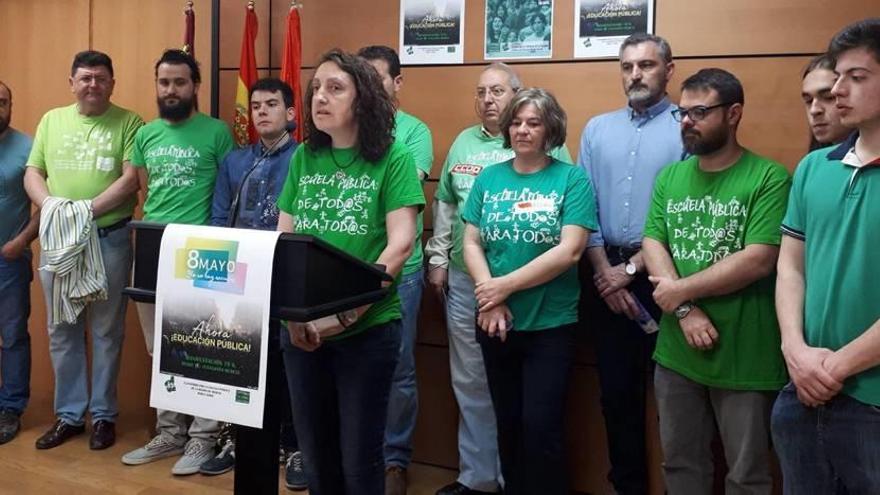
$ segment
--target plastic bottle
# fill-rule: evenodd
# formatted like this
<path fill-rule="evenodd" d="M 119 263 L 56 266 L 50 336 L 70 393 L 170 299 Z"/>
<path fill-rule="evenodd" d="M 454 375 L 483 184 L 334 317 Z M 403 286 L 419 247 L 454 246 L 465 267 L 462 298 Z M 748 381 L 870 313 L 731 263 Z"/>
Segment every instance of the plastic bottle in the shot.
<path fill-rule="evenodd" d="M 639 310 L 639 314 L 635 320 L 646 334 L 651 334 L 659 331 L 659 326 L 656 320 L 651 315 L 641 302 L 637 296 L 630 291 L 631 296 L 635 302 Z"/>

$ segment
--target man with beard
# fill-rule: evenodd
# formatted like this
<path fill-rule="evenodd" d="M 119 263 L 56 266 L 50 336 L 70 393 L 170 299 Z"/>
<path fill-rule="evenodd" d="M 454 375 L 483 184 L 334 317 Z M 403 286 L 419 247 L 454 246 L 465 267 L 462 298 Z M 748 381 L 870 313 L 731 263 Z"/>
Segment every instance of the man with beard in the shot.
<path fill-rule="evenodd" d="M 136 132 L 144 123 L 137 114 L 112 104 L 110 100 L 115 84 L 112 61 L 105 53 L 88 50 L 74 56 L 69 83 L 77 100 L 75 104 L 51 110 L 44 115 L 37 129 L 24 179 L 24 186 L 32 202 L 39 207 L 50 197 L 89 202 L 90 216 L 98 228 L 98 239 L 106 282 L 106 299 L 89 302 L 73 323 L 50 320 L 47 326 L 55 383 L 55 411 L 58 421 L 35 442 L 38 449 L 51 449 L 85 431 L 85 412 L 89 412 L 93 427 L 89 445 L 92 450 L 106 449 L 115 443 L 115 423 L 118 412 L 116 388 L 123 340 L 126 299 L 121 290 L 129 283 L 131 252 L 128 224 L 137 201 L 137 177 L 129 162 Z M 55 274 L 47 270 L 40 270 L 39 275 L 48 308 L 59 302 L 54 294 Z M 86 319 L 91 327 L 91 384 L 89 378 L 85 332 Z M 41 266 L 45 264 L 47 252 L 43 249 L 41 253 Z M 60 237 L 54 231 L 45 233 L 50 239 Z"/>
<path fill-rule="evenodd" d="M 0 210 L 4 213 L 0 218 L 0 301 L 0 338 L 3 344 L 0 353 L 0 436 L 0 444 L 7 443 L 15 437 L 20 429 L 20 417 L 28 403 L 30 388 L 30 339 L 26 322 L 30 314 L 30 282 L 32 278 L 30 244 L 36 238 L 39 222 L 39 214 L 30 215 L 30 202 L 23 186 L 23 178 L 32 140 L 24 134 L 10 127 L 12 104 L 11 90 L 0 80 Z"/>
<path fill-rule="evenodd" d="M 481 122 L 465 129 L 457 136 L 449 150 L 441 174 L 434 205 L 434 231 L 424 250 L 429 262 L 428 280 L 432 290 L 445 307 L 449 342 L 451 381 L 460 412 L 458 443 L 460 458 L 460 473 L 456 481 L 441 488 L 436 495 L 467 495 L 498 492 L 501 476 L 498 455 L 496 421 L 489 391 L 481 349 L 476 340 L 475 285 L 464 264 L 463 251 L 464 224 L 461 215 L 476 177 L 486 168 L 513 158 L 513 149 L 505 148 L 500 126 L 501 115 L 522 85 L 518 76 L 510 66 L 496 61 L 482 70 L 475 93 L 475 104 Z M 549 155 L 567 163 L 572 162 L 567 148 L 562 146 L 552 149 Z"/>
<path fill-rule="evenodd" d="M 578 162 L 590 174 L 597 201 L 600 231 L 590 236 L 587 252 L 588 263 L 582 262 L 582 292 L 581 319 L 595 338 L 602 407 L 605 421 L 611 470 L 607 477 L 620 495 L 644 494 L 648 492 L 645 416 L 646 400 L 646 381 L 656 336 L 646 333 L 636 320 L 639 316 L 639 303 L 656 319 L 661 314 L 651 298 L 652 287 L 647 278 L 640 250 L 643 228 L 656 175 L 665 165 L 683 158 L 679 127 L 670 113 L 675 108 L 666 95 L 667 84 L 674 72 L 671 49 L 665 39 L 647 34 L 633 34 L 620 47 L 620 65 L 623 88 L 628 100 L 627 107 L 592 118 L 583 131 Z"/>
<path fill-rule="evenodd" d="M 653 297 L 663 313 L 654 359 L 657 363 L 654 377 L 667 491 L 672 495 L 711 494 L 713 487 L 712 442 L 717 425 L 727 462 L 726 493 L 770 494 L 772 490 L 769 461 L 769 418 L 774 396 L 787 381 L 774 305 L 774 271 L 781 237 L 780 228 L 791 182 L 785 167 L 739 146 L 736 134 L 742 116 L 744 99 L 742 86 L 735 76 L 721 69 L 703 69 L 683 82 L 680 105 L 675 114 L 680 121 L 685 150 L 694 156 L 668 166 L 657 177 L 641 250 L 654 288 Z"/>
<path fill-rule="evenodd" d="M 198 64 L 188 53 L 174 49 L 165 52 L 155 66 L 157 101 L 160 118 L 144 126 L 136 135 L 132 163 L 137 169 L 138 181 L 144 194 L 144 220 L 162 223 L 206 225 L 210 223 L 213 192 L 219 164 L 234 145 L 227 124 L 197 111 L 194 103 L 201 81 Z M 121 462 L 133 466 L 184 453 L 171 470 L 174 475 L 197 474 L 202 463 L 212 458 L 219 428 L 217 421 L 194 417 L 166 410 L 157 410 L 157 435 L 144 446 L 124 455 Z M 137 303 L 137 309 L 148 352 L 152 356 L 155 330 L 155 304 Z"/>

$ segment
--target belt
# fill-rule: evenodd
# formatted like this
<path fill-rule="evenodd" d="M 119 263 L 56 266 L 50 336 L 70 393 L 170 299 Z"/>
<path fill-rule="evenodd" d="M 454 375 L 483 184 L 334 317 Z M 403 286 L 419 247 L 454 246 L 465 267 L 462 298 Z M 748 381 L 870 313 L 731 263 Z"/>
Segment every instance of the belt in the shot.
<path fill-rule="evenodd" d="M 627 260 L 636 254 L 640 251 L 640 247 L 630 248 L 632 247 L 614 246 L 610 246 L 606 245 L 605 250 L 608 255 L 615 257 L 621 261 Z"/>
<path fill-rule="evenodd" d="M 102 238 L 117 230 L 121 229 L 127 226 L 130 221 L 131 221 L 132 217 L 128 217 L 123 219 L 122 219 L 117 222 L 107 226 L 98 228 L 98 236 Z"/>

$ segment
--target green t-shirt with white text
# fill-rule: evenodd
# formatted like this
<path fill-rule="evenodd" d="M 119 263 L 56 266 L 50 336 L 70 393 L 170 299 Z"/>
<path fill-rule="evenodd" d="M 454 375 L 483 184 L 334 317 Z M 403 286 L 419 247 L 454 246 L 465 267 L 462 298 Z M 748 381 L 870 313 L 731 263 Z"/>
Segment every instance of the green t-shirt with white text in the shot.
<path fill-rule="evenodd" d="M 416 169 L 424 173 L 425 177 L 429 176 L 433 161 L 433 148 L 431 131 L 423 121 L 399 109 L 395 116 L 395 138 L 404 144 L 412 156 Z M 401 274 L 406 275 L 417 271 L 422 267 L 424 255 L 422 242 L 423 224 L 423 214 L 421 211 L 417 217 L 416 236 L 412 254 L 405 264 Z"/>
<path fill-rule="evenodd" d="M 595 201 L 591 183 L 582 168 L 553 159 L 546 168 L 532 174 L 520 174 L 512 167 L 513 159 L 493 166 L 483 171 L 475 180 L 462 215 L 465 222 L 479 228 L 484 252 L 492 277 L 502 277 L 526 265 L 561 242 L 562 227 L 575 224 L 591 231 L 598 230 Z M 574 264 L 549 282 L 510 295 L 506 302 L 513 315 L 513 327 L 518 331 L 549 329 L 576 322 L 580 287 L 576 268 Z"/>
<path fill-rule="evenodd" d="M 49 195 L 75 200 L 94 199 L 122 176 L 123 162 L 130 161 L 133 150 L 136 132 L 143 124 L 143 120 L 135 113 L 112 104 L 101 116 L 85 116 L 79 113 L 77 104 L 52 109 L 44 115 L 39 123 L 28 160 L 28 165 L 43 171 L 46 175 Z M 111 225 L 131 216 L 137 201 L 136 193 L 95 220 L 99 228 Z"/>
<path fill-rule="evenodd" d="M 667 246 L 679 276 L 686 277 L 704 270 L 752 244 L 780 245 L 780 226 L 785 210 L 791 182 L 788 172 L 782 165 L 745 150 L 739 160 L 729 168 L 718 172 L 701 171 L 697 156 L 669 165 L 660 172 L 656 180 L 644 235 Z M 677 318 L 669 313 L 662 316 L 654 358 L 659 364 L 706 386 L 742 390 L 778 390 L 787 382 L 787 374 L 780 348 L 780 337 L 774 303 L 775 274 L 756 281 L 744 288 L 725 295 L 698 299 L 694 303 L 706 313 L 718 332 L 719 338 L 712 350 L 704 351 L 693 348 L 687 343 Z"/>
<path fill-rule="evenodd" d="M 170 123 L 163 119 L 157 119 L 146 125 L 138 131 L 131 160 L 132 166 L 146 168 L 148 180 L 146 200 L 144 206 L 144 220 L 165 223 L 204 225 L 209 224 L 213 192 L 218 168 L 222 160 L 233 147 L 232 136 L 226 123 L 201 113 L 196 113 L 188 119 L 179 123 Z"/>
<path fill-rule="evenodd" d="M 292 216 L 296 233 L 313 235 L 367 263 L 375 263 L 387 244 L 386 214 L 399 208 L 425 205 L 424 195 L 410 153 L 402 143 L 394 142 L 385 155 L 375 162 L 367 162 L 355 148 L 340 149 L 322 148 L 314 151 L 306 144 L 298 147 L 291 159 L 290 170 L 278 200 L 278 209 Z M 369 328 L 401 318 L 400 305 L 395 282 L 386 297 L 373 305 L 347 331 L 329 340 L 352 336 Z M 333 283 L 345 283 L 344 279 Z"/>
<path fill-rule="evenodd" d="M 455 139 L 447 155 L 440 177 L 438 188 L 435 194 L 436 199 L 456 206 L 458 213 L 451 226 L 452 236 L 452 246 L 449 256 L 449 263 L 459 271 L 467 272 L 463 257 L 463 240 L 464 224 L 460 216 L 464 210 L 470 191 L 477 176 L 486 168 L 513 158 L 514 154 L 513 149 L 503 148 L 503 136 L 490 136 L 480 124 L 464 129 Z M 572 159 L 566 147 L 562 146 L 549 151 L 550 156 L 566 163 L 571 163 Z"/>

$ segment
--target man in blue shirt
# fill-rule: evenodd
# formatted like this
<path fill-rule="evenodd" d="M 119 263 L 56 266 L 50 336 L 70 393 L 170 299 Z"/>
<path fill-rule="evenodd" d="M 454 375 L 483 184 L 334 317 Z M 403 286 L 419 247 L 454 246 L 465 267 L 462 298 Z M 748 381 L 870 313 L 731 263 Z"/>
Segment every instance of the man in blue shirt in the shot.
<path fill-rule="evenodd" d="M 257 81 L 250 89 L 250 115 L 260 139 L 256 144 L 230 152 L 220 164 L 213 196 L 211 222 L 214 226 L 268 230 L 276 230 L 279 212 L 276 200 L 288 175 L 291 158 L 298 144 L 289 134 L 295 124 L 294 95 L 289 85 L 277 78 L 265 78 Z M 285 484 L 289 489 L 306 489 L 302 457 L 296 446 L 297 442 L 290 415 L 288 391 L 284 380 L 281 408 L 283 425 L 281 443 L 287 453 Z M 200 466 L 201 474 L 216 475 L 232 470 L 235 461 L 235 435 L 230 424 L 226 424 L 221 431 L 221 449 L 217 456 Z M 286 329 L 281 329 L 281 338 L 288 338 Z M 270 339 L 278 338 L 278 332 L 271 332 Z"/>
<path fill-rule="evenodd" d="M 0 81 L 0 213 L 0 308 L 0 337 L 3 343 L 0 359 L 0 443 L 7 443 L 15 437 L 20 429 L 20 417 L 28 403 L 30 374 L 30 339 L 26 324 L 30 313 L 30 300 L 29 285 L 32 278 L 30 244 L 36 238 L 39 222 L 39 215 L 30 216 L 30 201 L 23 187 L 23 178 L 31 146 L 31 138 L 10 127 L 12 104 L 11 90 Z"/>
<path fill-rule="evenodd" d="M 672 117 L 673 104 L 667 98 L 666 87 L 674 71 L 671 49 L 666 39 L 638 32 L 622 42 L 619 55 L 623 87 L 628 100 L 627 107 L 590 119 L 582 134 L 578 162 L 590 175 L 596 196 L 600 230 L 590 236 L 587 252 L 589 263 L 582 266 L 587 281 L 583 282 L 581 321 L 588 322 L 595 334 L 602 409 L 605 420 L 611 469 L 608 477 L 619 495 L 648 493 L 645 438 L 645 398 L 646 374 L 655 342 L 655 334 L 649 334 L 652 322 L 639 315 L 643 307 L 657 321 L 661 312 L 653 302 L 652 291 L 640 252 L 642 233 L 656 175 L 667 164 L 681 159 L 683 154 L 679 125 Z"/>

